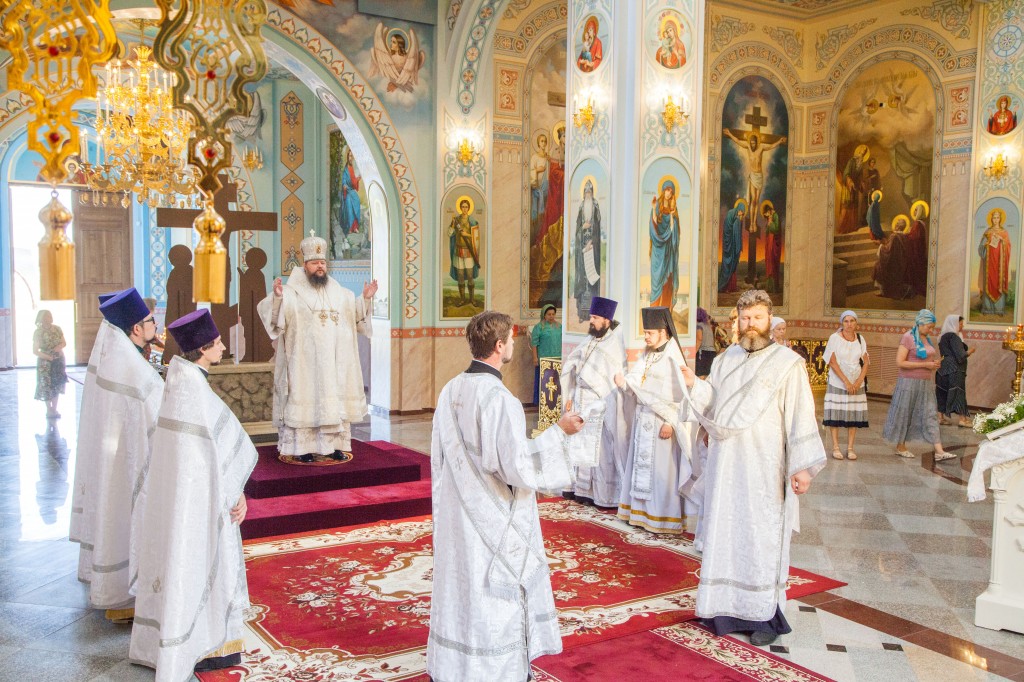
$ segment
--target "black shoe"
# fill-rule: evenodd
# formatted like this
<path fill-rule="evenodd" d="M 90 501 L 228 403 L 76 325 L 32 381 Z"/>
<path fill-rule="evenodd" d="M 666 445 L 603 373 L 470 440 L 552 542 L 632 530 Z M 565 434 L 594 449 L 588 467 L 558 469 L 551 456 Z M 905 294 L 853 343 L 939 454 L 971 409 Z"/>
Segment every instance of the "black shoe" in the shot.
<path fill-rule="evenodd" d="M 345 453 L 339 450 L 335 450 L 335 451 L 328 455 L 329 458 L 336 461 L 344 461 L 348 458 Z"/>
<path fill-rule="evenodd" d="M 312 463 L 316 460 L 313 454 L 307 454 L 309 453 L 296 457 L 297 461 L 304 463 Z"/>
<path fill-rule="evenodd" d="M 769 630 L 760 630 L 751 633 L 749 641 L 753 646 L 763 646 L 768 645 L 775 641 L 778 635 L 774 632 Z"/>
<path fill-rule="evenodd" d="M 220 657 L 214 657 L 203 659 L 197 663 L 194 669 L 195 672 L 208 672 L 241 665 L 241 653 L 236 653 Z"/>

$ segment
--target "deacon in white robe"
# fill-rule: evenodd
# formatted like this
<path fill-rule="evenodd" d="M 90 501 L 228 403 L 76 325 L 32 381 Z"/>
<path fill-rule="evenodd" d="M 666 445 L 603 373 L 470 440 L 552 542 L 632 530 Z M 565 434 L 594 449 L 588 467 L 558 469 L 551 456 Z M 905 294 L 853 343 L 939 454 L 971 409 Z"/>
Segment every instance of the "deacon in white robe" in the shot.
<path fill-rule="evenodd" d="M 799 529 L 796 496 L 806 492 L 814 475 L 824 467 L 826 459 L 815 416 L 814 403 L 803 359 L 788 348 L 772 343 L 769 330 L 771 300 L 763 290 L 749 290 L 739 298 L 739 341 L 716 358 L 707 381 L 697 379 L 690 370 L 684 371 L 686 391 L 681 411 L 682 418 L 700 423 L 709 433 L 707 462 L 703 474 L 704 504 L 703 557 L 695 612 L 720 635 L 735 632 L 751 632 L 751 643 L 765 645 L 791 630 L 782 613 L 788 576 L 791 532 Z"/>
<path fill-rule="evenodd" d="M 156 335 L 156 325 L 144 301 L 135 289 L 127 289 L 100 306 L 105 318 L 100 340 L 94 352 L 96 369 L 87 372 L 88 392 L 83 398 L 81 421 L 84 432 L 80 441 L 80 458 L 76 465 L 71 538 L 80 545 L 79 579 L 89 584 L 89 603 L 94 608 L 103 609 L 110 620 L 124 620 L 132 617 L 134 602 L 130 589 L 136 570 L 133 539 L 144 502 L 144 491 L 150 456 L 150 440 L 155 426 L 163 385 L 158 374 L 142 356 L 142 347 Z"/>
<path fill-rule="evenodd" d="M 272 294 L 258 304 L 257 309 L 271 339 L 276 342 L 273 409 L 272 417 L 279 434 L 278 452 L 290 463 L 309 463 L 321 456 L 343 461 L 351 450 L 351 423 L 360 420 L 368 413 L 356 333 L 371 336 L 372 297 L 377 290 L 376 280 L 364 285 L 360 299 L 328 275 L 326 269 L 326 240 L 312 236 L 300 242 L 305 264 L 302 269 L 295 268 L 284 286 L 279 278 L 275 281 Z"/>
<path fill-rule="evenodd" d="M 570 491 L 575 498 L 590 502 L 600 507 L 617 507 L 620 499 L 621 485 L 629 443 L 629 421 L 632 416 L 632 403 L 624 393 L 615 389 L 614 376 L 627 370 L 626 354 L 622 328 L 613 318 L 617 302 L 595 295 L 590 306 L 589 339 L 572 351 L 563 363 L 561 374 L 562 394 L 567 411 L 577 411 L 584 419 L 584 427 L 579 436 L 571 440 L 572 457 L 585 462 L 576 468 L 576 483 Z"/>
<path fill-rule="evenodd" d="M 688 477 L 693 427 L 679 419 L 679 402 L 683 396 L 681 367 L 686 365 L 677 341 L 670 310 L 665 307 L 651 307 L 642 310 L 646 351 L 625 377 L 619 374 L 614 377 L 615 384 L 637 400 L 618 513 L 618 517 L 631 524 L 658 533 L 682 533 L 685 524 L 683 501 L 678 489 L 681 469 Z"/>
<path fill-rule="evenodd" d="M 182 352 L 170 361 L 153 444 L 149 490 L 137 542 L 139 571 L 136 586 L 136 610 L 129 651 L 130 660 L 156 669 L 156 682 L 186 682 L 195 670 L 212 670 L 239 664 L 243 645 L 244 613 L 249 603 L 239 524 L 244 518 L 246 507 L 242 490 L 257 461 L 257 451 L 236 417 L 208 385 L 208 369 L 219 362 L 225 348 L 208 310 L 197 310 L 167 326 Z"/>
<path fill-rule="evenodd" d="M 541 655 L 559 653 L 562 649 L 546 554 L 542 539 L 535 491 L 559 491 L 571 483 L 572 465 L 567 453 L 567 434 L 577 433 L 583 424 L 578 414 L 568 413 L 536 439 L 528 440 L 523 404 L 502 384 L 499 367 L 512 359 L 514 325 L 510 316 L 488 310 L 473 317 L 467 328 L 467 338 L 475 358 L 469 369 L 448 382 L 440 394 L 433 422 L 431 454 L 434 542 L 433 585 L 426 669 L 435 682 L 525 682 L 530 674 L 530 661 Z"/>

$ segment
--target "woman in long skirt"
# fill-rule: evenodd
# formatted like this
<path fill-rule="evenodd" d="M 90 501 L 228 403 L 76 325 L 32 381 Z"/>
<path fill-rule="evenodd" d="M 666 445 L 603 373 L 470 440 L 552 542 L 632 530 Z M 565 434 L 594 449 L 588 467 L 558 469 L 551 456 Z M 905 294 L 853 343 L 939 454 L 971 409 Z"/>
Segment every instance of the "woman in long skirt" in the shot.
<path fill-rule="evenodd" d="M 975 348 L 968 348 L 962 337 L 963 318 L 957 315 L 948 315 L 944 321 L 939 342 L 939 351 L 941 355 L 941 365 L 936 374 L 936 398 L 940 425 L 951 425 L 955 423 L 960 427 L 972 427 L 966 397 L 966 378 L 968 357 L 974 352 Z M 953 415 L 958 415 L 959 419 L 954 422 Z"/>
<path fill-rule="evenodd" d="M 64 391 L 67 380 L 65 361 L 63 350 L 66 344 L 61 328 L 53 324 L 53 318 L 50 310 L 40 310 L 37 316 L 36 329 L 33 335 L 33 352 L 37 357 L 37 384 L 34 398 L 43 401 L 47 404 L 47 417 L 56 418 L 60 416 L 56 409 L 58 398 Z"/>
<path fill-rule="evenodd" d="M 883 433 L 884 440 L 895 444 L 895 455 L 906 458 L 913 458 L 914 454 L 905 448 L 907 440 L 922 441 L 934 444 L 934 462 L 955 458 L 954 454 L 945 452 L 941 443 L 938 426 L 934 374 L 940 365 L 938 351 L 927 336 L 934 331 L 936 319 L 932 311 L 921 309 L 915 319 L 915 326 L 903 335 L 897 351 L 897 380 Z"/>
<path fill-rule="evenodd" d="M 857 331 L 858 318 L 854 311 L 846 310 L 840 317 L 840 329 L 831 335 L 826 345 L 823 357 L 829 368 L 829 373 L 824 405 L 823 425 L 830 428 L 833 446 L 832 453 L 833 458 L 839 460 L 845 459 L 839 444 L 839 428 L 847 428 L 847 447 L 845 457 L 850 460 L 857 460 L 857 455 L 854 449 L 857 429 L 868 427 L 868 408 L 866 396 L 866 380 L 869 364 L 869 356 L 866 342 Z"/>

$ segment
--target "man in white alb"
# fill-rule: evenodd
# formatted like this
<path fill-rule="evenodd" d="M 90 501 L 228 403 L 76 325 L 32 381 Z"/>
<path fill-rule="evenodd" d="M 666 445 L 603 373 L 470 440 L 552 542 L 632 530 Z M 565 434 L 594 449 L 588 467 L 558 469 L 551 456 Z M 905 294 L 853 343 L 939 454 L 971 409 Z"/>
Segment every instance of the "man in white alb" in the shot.
<path fill-rule="evenodd" d="M 182 352 L 169 365 L 156 431 L 153 437 L 149 487 L 136 542 L 139 569 L 134 591 L 137 596 L 129 659 L 156 669 L 156 682 L 178 682 L 189 679 L 193 671 L 215 670 L 240 664 L 245 610 L 249 604 L 239 525 L 247 512 L 242 490 L 257 461 L 256 450 L 241 424 L 207 383 L 210 367 L 219 363 L 225 349 L 210 312 L 200 308 L 166 326 Z"/>
<path fill-rule="evenodd" d="M 625 413 L 623 402 L 629 402 L 626 395 L 616 389 L 613 379 L 615 375 L 626 371 L 626 353 L 621 324 L 613 319 L 618 302 L 595 295 L 590 306 L 589 338 L 570 353 L 563 364 L 560 376 L 566 411 L 577 411 L 583 418 L 585 423 L 582 433 L 570 442 L 570 448 L 582 450 L 576 457 L 588 463 L 577 468 L 575 485 L 570 492 L 576 499 L 606 508 L 618 507 L 621 481 L 626 458 L 632 405 L 629 414 Z"/>
<path fill-rule="evenodd" d="M 770 334 L 771 298 L 762 290 L 747 290 L 738 299 L 738 341 L 715 359 L 707 381 L 699 379 L 686 367 L 683 372 L 686 389 L 679 417 L 700 423 L 709 434 L 708 456 L 703 473 L 703 558 L 695 612 L 719 635 L 746 631 L 754 645 L 762 646 L 791 631 L 782 611 L 788 577 L 791 532 L 799 529 L 797 496 L 807 491 L 813 478 L 827 461 L 815 417 L 814 403 L 803 359 L 790 349 L 773 343 Z"/>
<path fill-rule="evenodd" d="M 351 457 L 351 423 L 362 419 L 367 411 L 356 333 L 371 336 L 372 298 L 378 287 L 375 280 L 365 284 L 359 299 L 327 274 L 327 241 L 312 235 L 299 244 L 304 260 L 304 268 L 294 268 L 285 285 L 279 278 L 275 281 L 272 294 L 259 303 L 257 309 L 271 339 L 276 341 L 273 412 L 273 421 L 279 432 L 278 449 L 284 462 L 305 464 L 327 458 L 344 461 Z"/>
<path fill-rule="evenodd" d="M 89 585 L 89 603 L 94 608 L 105 610 L 107 619 L 121 621 L 134 617 L 134 599 L 129 591 L 136 572 L 135 553 L 136 526 L 145 501 L 145 486 L 150 454 L 150 438 L 155 427 L 163 386 L 158 374 L 142 355 L 143 348 L 156 335 L 156 324 L 142 297 L 133 287 L 115 294 L 99 307 L 104 318 L 97 352 L 92 353 L 90 365 L 89 395 L 84 396 L 79 455 L 76 470 L 70 537 L 80 545 L 78 578 Z"/>
<path fill-rule="evenodd" d="M 513 358 L 514 324 L 510 315 L 488 310 L 473 317 L 467 327 L 467 338 L 474 359 L 467 371 L 453 378 L 441 391 L 433 421 L 431 456 L 434 544 L 433 584 L 426 670 L 435 682 L 524 682 L 530 674 L 530 661 L 539 656 L 561 652 L 561 641 L 539 520 L 536 491 L 559 491 L 571 484 L 573 467 L 567 451 L 567 435 L 577 433 L 583 425 L 578 415 L 569 412 L 537 438 L 529 441 L 521 402 L 502 383 L 500 368 Z"/>

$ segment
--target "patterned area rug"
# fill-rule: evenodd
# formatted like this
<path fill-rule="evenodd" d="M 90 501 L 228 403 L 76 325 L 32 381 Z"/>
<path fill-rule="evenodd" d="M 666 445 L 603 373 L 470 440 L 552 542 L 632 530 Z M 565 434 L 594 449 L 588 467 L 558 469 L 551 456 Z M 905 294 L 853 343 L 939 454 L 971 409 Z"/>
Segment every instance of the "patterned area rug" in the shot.
<path fill-rule="evenodd" d="M 253 541 L 245 545 L 251 603 L 243 667 L 201 676 L 204 682 L 230 679 L 251 682 L 286 680 L 328 682 L 375 680 L 410 680 L 423 675 L 429 615 L 432 562 L 430 517 L 420 517 L 328 532 Z M 565 650 L 672 626 L 692 618 L 700 564 L 690 538 L 658 536 L 626 525 L 613 515 L 567 500 L 554 500 L 541 503 L 542 525 Z M 794 569 L 790 582 L 791 598 L 839 587 L 842 583 Z"/>

